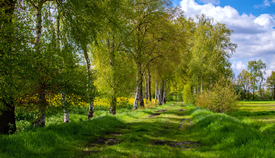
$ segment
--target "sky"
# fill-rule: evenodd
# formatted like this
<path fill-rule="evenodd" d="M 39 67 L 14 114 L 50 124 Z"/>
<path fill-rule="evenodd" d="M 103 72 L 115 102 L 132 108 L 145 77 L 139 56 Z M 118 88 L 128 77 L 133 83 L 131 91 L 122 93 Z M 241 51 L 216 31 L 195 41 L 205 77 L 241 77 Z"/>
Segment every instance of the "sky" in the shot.
<path fill-rule="evenodd" d="M 232 69 L 235 74 L 236 78 L 243 69 L 247 69 L 248 61 L 261 59 L 267 66 L 267 73 L 265 77 L 269 76 L 271 73 L 271 71 L 275 71 L 275 0 L 173 0 L 174 5 L 180 6 L 184 12 L 185 16 L 195 18 L 195 16 L 203 13 L 208 17 L 214 18 L 214 21 L 218 22 L 225 23 L 229 29 L 233 30 L 231 37 L 231 42 L 237 44 L 238 46 L 235 53 L 233 55 L 230 60 L 232 64 Z"/>

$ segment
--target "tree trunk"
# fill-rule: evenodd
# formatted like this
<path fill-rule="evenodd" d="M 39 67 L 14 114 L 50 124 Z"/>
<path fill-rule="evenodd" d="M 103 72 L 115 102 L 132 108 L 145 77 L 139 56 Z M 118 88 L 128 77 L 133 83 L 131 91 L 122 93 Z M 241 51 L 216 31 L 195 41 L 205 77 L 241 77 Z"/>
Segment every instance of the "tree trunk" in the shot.
<path fill-rule="evenodd" d="M 244 88 L 243 91 L 244 97 L 242 98 L 246 99 L 245 94 L 246 96 L 245 92 L 246 92 Z"/>
<path fill-rule="evenodd" d="M 161 81 L 159 89 L 159 105 L 162 105 L 163 103 L 163 82 Z"/>
<path fill-rule="evenodd" d="M 133 107 L 133 111 L 138 109 L 138 105 L 139 95 L 138 90 L 139 92 L 138 88 L 139 89 L 138 85 L 136 91 L 135 99 Z"/>
<path fill-rule="evenodd" d="M 157 104 L 158 90 L 158 85 L 156 80 L 155 87 L 155 99 L 154 103 Z"/>
<path fill-rule="evenodd" d="M 250 99 L 249 94 L 249 89 L 247 90 L 247 94 L 248 98 L 247 96 L 248 100 Z"/>
<path fill-rule="evenodd" d="M 254 87 L 253 89 L 253 101 L 254 99 Z"/>
<path fill-rule="evenodd" d="M 0 134 L 13 134 L 16 130 L 15 116 L 14 112 L 15 108 L 12 102 L 7 102 L 3 100 L 4 106 L 5 104 L 5 109 L 0 111 Z M 12 98 L 11 100 L 13 100 Z"/>
<path fill-rule="evenodd" d="M 145 89 L 145 99 L 148 100 L 148 83 L 146 75 L 146 72 L 144 75 Z"/>
<path fill-rule="evenodd" d="M 148 96 L 150 102 L 151 100 L 151 77 L 150 72 L 148 67 Z"/>
<path fill-rule="evenodd" d="M 139 90 L 138 81 L 139 79 L 138 74 L 137 72 L 136 82 L 137 86 L 136 84 L 136 92 L 135 99 L 133 107 L 133 111 L 138 109 L 139 107 L 139 103 L 138 105 L 139 101 L 139 94 L 140 96 Z"/>
<path fill-rule="evenodd" d="M 137 64 L 138 69 L 137 70 L 137 82 L 136 80 L 137 88 L 137 93 L 133 107 L 133 110 L 136 110 L 138 108 L 138 104 L 139 104 L 140 107 L 144 107 L 143 95 L 142 90 L 142 78 L 143 76 L 141 68 L 141 64 Z M 138 102 L 137 101 L 136 99 L 138 99 Z"/>
<path fill-rule="evenodd" d="M 165 82 L 163 82 L 163 104 L 166 104 L 166 97 L 165 86 Z"/>
<path fill-rule="evenodd" d="M 47 105 L 46 94 L 45 88 L 42 86 L 39 87 L 38 98 L 39 99 L 38 102 L 39 109 L 38 113 L 39 111 L 38 119 L 35 121 L 34 126 L 40 126 L 44 127 L 45 125 L 45 121 L 46 109 Z M 40 85 L 42 85 L 41 83 Z"/>
<path fill-rule="evenodd" d="M 143 94 L 142 89 L 142 74 L 140 74 L 139 85 L 139 101 L 140 107 L 144 107 L 144 104 L 143 96 L 142 92 Z"/>
<path fill-rule="evenodd" d="M 4 39 L 4 43 L 8 43 L 5 48 L 8 48 L 5 50 L 0 50 L 0 54 L 4 56 L 6 56 L 2 54 L 10 54 L 12 49 L 12 41 L 14 40 L 12 36 L 13 31 L 10 26 L 12 23 L 12 16 L 14 12 L 14 8 L 16 3 L 16 0 L 2 0 L 0 3 L 1 12 L 0 13 L 1 20 L 0 23 L 0 27 L 1 33 L 6 33 L 9 37 Z M 15 132 L 16 131 L 16 127 L 14 110 L 15 108 L 13 104 L 14 104 L 14 98 L 11 97 L 9 98 L 6 96 L 0 96 L 3 97 L 0 101 L 4 104 L 4 109 L 0 109 L 0 134 L 11 134 Z M 1 66 L 1 72 L 0 76 L 3 77 L 2 75 L 6 75 L 6 74 L 11 76 L 14 75 L 10 72 L 3 70 Z M 10 100 L 9 101 L 5 100 L 6 97 Z M 9 84 L 8 83 L 8 87 L 4 87 L 9 89 Z M 1 87 L 0 88 L 1 90 L 5 90 Z M 12 66 L 8 68 L 12 69 Z"/>
<path fill-rule="evenodd" d="M 94 109 L 94 99 L 92 95 L 92 86 L 91 71 L 91 64 L 88 54 L 87 50 L 87 46 L 85 45 L 83 50 L 85 59 L 86 60 L 87 68 L 87 92 L 89 105 L 88 118 L 89 119 L 93 117 Z"/>
<path fill-rule="evenodd" d="M 274 86 L 273 90 L 274 88 L 273 98 L 275 101 L 275 84 Z"/>
<path fill-rule="evenodd" d="M 65 123 L 69 123 L 69 112 L 68 108 L 66 95 L 63 89 L 63 92 L 61 92 L 62 103 L 64 108 L 63 107 L 64 114 L 64 118 L 63 122 Z M 61 47 L 60 40 L 60 24 L 61 12 L 59 4 L 58 5 L 58 10 L 57 25 L 57 49 L 60 51 L 62 51 L 60 45 Z M 62 80 L 63 85 L 64 84 L 64 80 Z M 63 62 L 62 64 L 64 64 Z M 62 4 L 62 1 L 61 2 Z"/>
<path fill-rule="evenodd" d="M 109 51 L 110 65 L 112 71 L 111 74 L 112 75 L 111 78 L 111 83 L 114 85 L 111 85 L 111 93 L 110 108 L 109 113 L 115 115 L 116 113 L 117 100 L 116 99 L 116 72 L 115 57 L 114 46 L 115 48 L 114 44 L 114 40 L 113 38 L 112 45 L 113 46 L 110 46 L 110 42 L 108 38 L 107 40 L 107 47 Z"/>
<path fill-rule="evenodd" d="M 46 99 L 46 88 L 43 81 L 44 77 L 43 76 L 43 65 L 42 67 L 41 61 L 40 62 L 38 61 L 37 70 L 38 76 L 38 107 L 39 115 L 38 119 L 34 122 L 34 126 L 40 126 L 44 127 L 45 125 L 45 118 L 47 102 Z M 36 31 L 36 41 L 35 48 L 37 57 L 38 55 L 38 60 L 40 60 L 42 60 L 42 56 L 40 48 L 41 48 L 40 37 L 41 39 L 42 25 L 42 9 L 44 1 L 40 0 L 36 9 L 37 11 L 36 17 L 37 15 Z"/>
<path fill-rule="evenodd" d="M 163 95 L 163 104 L 166 104 L 166 92 L 164 90 Z"/>
<path fill-rule="evenodd" d="M 69 115 L 68 104 L 65 93 L 63 91 L 61 94 L 63 107 L 64 113 L 64 123 L 69 123 Z"/>
<path fill-rule="evenodd" d="M 110 104 L 110 108 L 109 113 L 115 115 L 116 113 L 116 109 L 117 101 L 115 96 L 113 95 L 112 94 Z"/>

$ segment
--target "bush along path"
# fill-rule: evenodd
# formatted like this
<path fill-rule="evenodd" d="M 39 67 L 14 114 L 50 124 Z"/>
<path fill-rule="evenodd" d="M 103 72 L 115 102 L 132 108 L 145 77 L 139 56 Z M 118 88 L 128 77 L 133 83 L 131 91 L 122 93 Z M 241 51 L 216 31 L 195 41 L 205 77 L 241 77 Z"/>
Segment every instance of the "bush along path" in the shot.
<path fill-rule="evenodd" d="M 98 157 L 170 157 L 232 157 L 236 158 L 241 157 L 274 157 L 275 153 L 274 146 L 275 139 L 274 134 L 271 130 L 267 132 L 259 130 L 233 117 L 223 114 L 215 113 L 205 109 L 199 108 L 193 105 L 184 105 L 180 103 L 168 103 L 168 104 L 149 109 L 141 109 L 131 112 L 127 110 L 121 111 L 115 116 L 111 115 L 106 112 L 97 117 L 90 120 L 76 119 L 78 116 L 70 124 L 64 124 L 50 125 L 43 128 L 37 128 L 27 131 L 20 132 L 13 135 L 4 136 L 0 136 L 0 157 L 5 158 L 18 157 L 22 158 L 26 157 L 30 158 L 39 157 Z"/>

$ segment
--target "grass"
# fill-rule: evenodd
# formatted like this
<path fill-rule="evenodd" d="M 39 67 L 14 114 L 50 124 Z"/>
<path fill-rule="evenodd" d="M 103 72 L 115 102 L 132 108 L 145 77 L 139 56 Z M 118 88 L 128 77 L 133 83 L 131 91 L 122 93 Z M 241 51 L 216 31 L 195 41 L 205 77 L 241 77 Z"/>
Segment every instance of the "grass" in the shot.
<path fill-rule="evenodd" d="M 241 101 L 238 106 L 238 107 L 237 111 L 229 113 L 227 113 L 228 115 L 233 116 L 239 119 L 253 127 L 262 131 L 262 132 L 268 129 L 270 130 L 270 127 L 273 127 L 275 122 L 275 101 Z"/>
<path fill-rule="evenodd" d="M 49 122 L 45 128 L 27 128 L 13 135 L 0 136 L 0 157 L 6 158 L 15 157 L 94 157 L 201 157 L 232 157 L 236 158 L 241 157 L 274 157 L 275 153 L 274 147 L 275 139 L 275 124 L 271 121 L 275 118 L 272 108 L 273 102 L 241 102 L 237 111 L 231 113 L 223 114 L 217 113 L 188 104 L 183 105 L 171 102 L 166 105 L 159 106 L 148 109 L 141 109 L 134 112 L 130 110 L 124 109 L 119 110 L 116 116 L 109 115 L 107 111 L 96 111 L 94 119 L 86 120 L 86 116 L 80 112 L 76 113 L 70 115 L 71 122 L 67 124 L 62 123 L 62 115 L 55 115 L 48 118 L 47 122 Z M 251 106 L 256 107 L 251 110 Z M 262 108 L 257 107 L 262 105 Z"/>

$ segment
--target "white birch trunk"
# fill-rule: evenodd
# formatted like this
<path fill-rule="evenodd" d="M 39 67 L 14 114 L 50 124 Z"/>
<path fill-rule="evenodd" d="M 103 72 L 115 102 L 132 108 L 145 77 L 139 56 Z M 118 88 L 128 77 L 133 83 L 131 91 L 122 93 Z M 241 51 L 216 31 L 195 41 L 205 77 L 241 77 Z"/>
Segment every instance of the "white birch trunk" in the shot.
<path fill-rule="evenodd" d="M 133 111 L 138 109 L 138 105 L 139 95 L 138 91 L 139 93 L 139 88 L 137 85 L 136 96 L 135 94 L 135 99 L 133 107 Z"/>
<path fill-rule="evenodd" d="M 147 102 L 148 99 L 148 82 L 146 76 L 146 72 L 144 75 L 145 89 L 145 98 Z"/>
<path fill-rule="evenodd" d="M 159 102 L 159 105 L 162 105 L 163 103 L 163 84 L 161 80 L 159 88 L 159 100 L 158 98 Z"/>
<path fill-rule="evenodd" d="M 91 64 L 88 54 L 87 50 L 87 46 L 85 46 L 84 50 L 83 48 L 84 53 L 85 61 L 86 59 L 87 69 L 87 78 L 88 82 L 87 84 L 88 100 L 89 104 L 88 119 L 92 118 L 93 117 L 94 109 L 94 103 L 92 93 L 91 95 L 92 91 L 91 86 L 92 86 L 91 75 Z"/>
<path fill-rule="evenodd" d="M 160 95 L 160 90 L 161 84 L 159 84 L 158 89 L 158 93 L 157 91 L 158 95 L 158 104 L 162 103 L 161 102 Z"/>
<path fill-rule="evenodd" d="M 151 77 L 150 72 L 148 67 L 148 98 L 150 102 L 151 100 Z"/>
<path fill-rule="evenodd" d="M 66 96 L 65 92 L 64 91 L 60 93 L 61 95 L 63 107 L 64 114 L 64 118 L 63 122 L 65 123 L 69 123 L 69 114 Z M 59 6 L 58 5 L 58 10 L 57 25 L 57 49 L 60 51 L 62 51 L 60 45 L 60 20 L 61 14 Z M 62 82 L 64 83 L 64 79 Z M 62 1 L 61 2 L 62 4 Z"/>
<path fill-rule="evenodd" d="M 64 123 L 69 123 L 69 113 L 67 105 L 67 101 L 66 96 L 64 92 L 61 93 L 63 107 L 64 111 Z"/>
<path fill-rule="evenodd" d="M 140 105 L 140 107 L 144 107 L 144 104 L 142 92 L 142 81 L 143 73 L 142 75 L 141 65 L 139 64 L 136 66 L 138 67 L 137 72 L 137 79 L 136 83 L 137 87 L 137 92 L 136 99 L 138 99 L 138 101 L 135 100 L 133 107 L 133 110 L 136 110 Z"/>
<path fill-rule="evenodd" d="M 156 81 L 155 88 L 155 99 L 154 103 L 157 104 L 158 90 L 158 85 Z"/>

